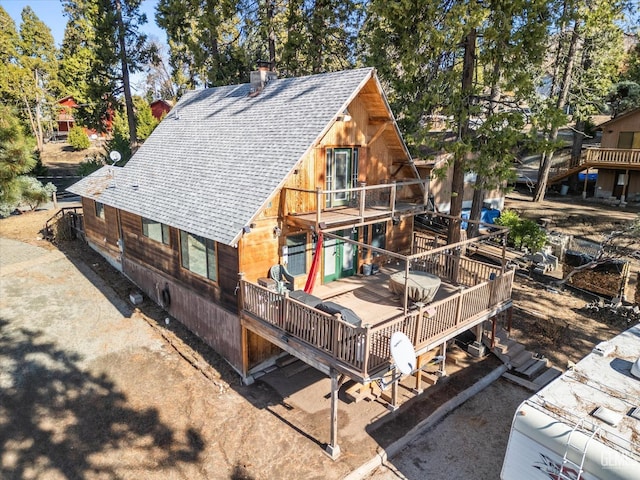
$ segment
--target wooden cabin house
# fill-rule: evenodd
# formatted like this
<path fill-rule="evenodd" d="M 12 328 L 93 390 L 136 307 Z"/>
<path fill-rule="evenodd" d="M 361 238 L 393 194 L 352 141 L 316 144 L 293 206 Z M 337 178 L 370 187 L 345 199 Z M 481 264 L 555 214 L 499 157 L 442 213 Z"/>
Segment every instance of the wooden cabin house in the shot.
<path fill-rule="evenodd" d="M 402 331 L 412 340 L 418 355 L 445 344 L 451 338 L 509 309 L 513 271 L 477 262 L 460 255 L 461 245 L 444 246 L 436 239 L 414 232 L 414 215 L 427 212 L 428 181 L 421 178 L 401 136 L 374 69 L 364 68 L 297 78 L 278 79 L 265 69 L 252 73 L 252 82 L 189 92 L 176 104 L 125 167 L 105 166 L 68 189 L 82 198 L 84 234 L 89 243 L 172 315 L 214 348 L 249 382 L 252 373 L 286 351 L 331 376 L 336 403 L 339 373 L 364 384 L 379 378 L 389 370 L 391 359 L 389 340 L 392 332 Z M 425 278 L 440 285 L 435 298 L 424 299 L 425 287 L 412 288 L 408 282 Z M 336 439 L 332 428 L 331 453 L 336 456 Z M 396 279 L 394 292 L 389 288 L 394 274 Z"/>
<path fill-rule="evenodd" d="M 601 145 L 597 148 L 588 148 L 581 158 L 579 164 L 565 168 L 561 168 L 550 178 L 549 183 L 556 183 L 567 179 L 570 175 L 581 172 L 588 173 L 597 172 L 597 176 L 594 197 L 603 201 L 616 204 L 625 204 L 629 202 L 640 203 L 640 109 L 635 109 L 610 120 L 598 126 L 602 133 Z M 586 195 L 586 189 L 587 175 L 584 176 L 584 198 Z"/>

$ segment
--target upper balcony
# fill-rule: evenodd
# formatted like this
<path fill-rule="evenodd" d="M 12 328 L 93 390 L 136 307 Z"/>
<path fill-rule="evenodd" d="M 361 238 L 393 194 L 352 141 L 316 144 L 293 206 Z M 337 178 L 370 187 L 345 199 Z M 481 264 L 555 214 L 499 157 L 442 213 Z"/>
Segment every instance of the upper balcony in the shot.
<path fill-rule="evenodd" d="M 432 243 L 414 232 L 413 253 L 407 256 L 391 252 L 386 252 L 390 260 L 377 275 L 351 277 L 318 287 L 313 293 L 323 300 L 329 300 L 355 312 L 360 318 L 360 322 L 327 313 L 290 297 L 288 293 L 280 294 L 246 280 L 240 280 L 242 325 L 318 369 L 326 373 L 333 369 L 361 383 L 366 383 L 381 377 L 392 363 L 389 342 L 392 334 L 397 331 L 405 333 L 412 341 L 417 355 L 427 352 L 459 334 L 493 317 L 511 306 L 511 293 L 514 271 L 472 260 L 463 255 L 465 245 L 479 240 L 475 239 L 431 249 Z M 408 280 L 410 272 L 427 272 L 441 279 L 442 283 L 435 298 L 429 303 L 410 302 L 408 291 Z M 404 290 L 395 294 L 389 287 L 389 279 L 392 274 L 405 279 Z M 506 234 L 506 229 L 479 238 Z"/>
<path fill-rule="evenodd" d="M 640 149 L 599 148 L 588 148 L 585 154 L 582 155 L 578 163 L 572 165 L 565 161 L 554 166 L 549 178 L 549 184 L 556 183 L 584 170 L 591 168 L 627 169 L 640 170 Z"/>
<path fill-rule="evenodd" d="M 308 229 L 313 226 L 317 230 L 323 230 L 354 226 L 394 219 L 426 211 L 428 202 L 428 180 L 409 180 L 377 185 L 368 185 L 361 183 L 358 187 L 341 189 L 324 190 L 319 188 L 315 190 L 308 190 L 289 187 L 283 188 L 285 210 L 284 215 L 288 224 Z"/>

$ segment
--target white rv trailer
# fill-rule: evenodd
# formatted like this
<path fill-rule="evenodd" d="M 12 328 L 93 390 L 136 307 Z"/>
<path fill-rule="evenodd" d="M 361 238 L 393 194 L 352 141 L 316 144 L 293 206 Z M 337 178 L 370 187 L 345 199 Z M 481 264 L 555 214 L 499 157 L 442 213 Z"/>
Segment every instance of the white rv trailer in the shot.
<path fill-rule="evenodd" d="M 640 324 L 601 344 L 571 369 L 521 404 L 515 413 L 501 474 L 502 480 L 640 480 Z"/>

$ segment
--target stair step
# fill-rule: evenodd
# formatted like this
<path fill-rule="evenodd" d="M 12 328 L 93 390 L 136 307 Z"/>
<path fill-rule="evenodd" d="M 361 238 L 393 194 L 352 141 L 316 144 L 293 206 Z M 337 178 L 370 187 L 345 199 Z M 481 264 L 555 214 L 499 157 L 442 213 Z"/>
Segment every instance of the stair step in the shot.
<path fill-rule="evenodd" d="M 545 386 L 563 373 L 558 367 L 552 366 L 532 381 L 541 387 L 541 388 Z"/>
<path fill-rule="evenodd" d="M 509 363 L 516 369 L 522 367 L 526 363 L 530 361 L 534 357 L 531 351 L 523 350 L 515 356 L 511 356 Z"/>
<path fill-rule="evenodd" d="M 502 377 L 512 382 L 522 386 L 528 389 L 533 391 L 537 391 L 540 387 L 536 384 L 532 382 L 521 377 L 515 375 L 508 372 L 502 373 Z"/>
<path fill-rule="evenodd" d="M 516 372 L 523 374 L 528 369 L 537 362 L 537 359 L 532 355 L 531 354 L 530 358 L 518 367 L 516 368 Z"/>
<path fill-rule="evenodd" d="M 290 355 L 286 355 L 282 357 L 281 357 L 276 360 L 276 365 L 281 368 L 282 368 L 298 360 L 297 357 Z"/>
<path fill-rule="evenodd" d="M 548 363 L 547 359 L 536 359 L 536 362 L 532 365 L 525 371 L 524 370 L 523 375 L 527 376 L 528 378 L 532 378 L 535 374 L 544 368 L 548 367 Z"/>

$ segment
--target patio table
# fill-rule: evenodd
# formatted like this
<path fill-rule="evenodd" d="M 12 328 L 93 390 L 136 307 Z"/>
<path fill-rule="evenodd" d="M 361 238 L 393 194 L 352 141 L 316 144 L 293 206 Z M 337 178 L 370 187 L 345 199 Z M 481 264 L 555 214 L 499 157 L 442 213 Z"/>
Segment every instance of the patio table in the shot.
<path fill-rule="evenodd" d="M 428 303 L 433 300 L 440 286 L 441 282 L 440 278 L 434 275 L 425 272 L 417 271 L 410 271 L 407 281 L 408 297 L 411 301 L 416 302 Z M 404 298 L 405 278 L 405 271 L 400 271 L 391 275 L 389 281 L 389 287 L 392 292 Z"/>

